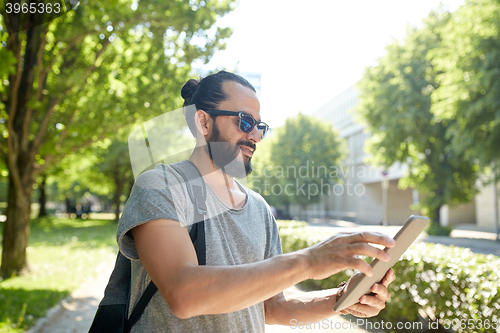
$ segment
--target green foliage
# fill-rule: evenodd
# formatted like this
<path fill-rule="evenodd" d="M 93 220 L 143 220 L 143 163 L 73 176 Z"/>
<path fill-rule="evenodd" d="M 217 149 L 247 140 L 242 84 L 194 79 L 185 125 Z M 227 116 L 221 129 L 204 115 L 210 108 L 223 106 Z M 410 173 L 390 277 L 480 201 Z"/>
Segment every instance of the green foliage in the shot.
<path fill-rule="evenodd" d="M 2 276 L 9 276 L 27 266 L 25 249 L 29 232 L 29 211 L 32 188 L 36 178 L 69 154 L 78 152 L 96 142 L 126 136 L 135 125 L 182 106 L 181 87 L 192 75 L 193 63 L 200 65 L 209 61 L 214 53 L 225 47 L 225 39 L 231 35 L 231 29 L 214 28 L 215 21 L 232 9 L 232 0 L 164 1 L 109 0 L 97 1 L 79 1 L 73 10 L 49 23 L 19 32 L 28 20 L 38 22 L 43 18 L 42 12 L 25 15 L 13 13 L 8 17 L 13 27 L 5 23 L 7 12 L 1 8 L 0 35 L 0 79 L 0 133 L 0 158 L 5 160 L 10 179 L 10 199 L 5 232 L 11 242 L 5 242 L 1 270 Z"/>
<path fill-rule="evenodd" d="M 113 201 L 116 205 L 121 199 L 122 203 L 128 195 L 134 180 L 129 153 L 129 145 L 126 138 L 118 138 L 112 141 L 108 139 L 95 143 L 88 148 L 77 153 L 68 155 L 59 163 L 51 169 L 51 183 L 56 182 L 59 192 L 56 200 L 63 201 L 65 196 L 81 197 L 88 191 L 101 196 L 114 197 Z M 176 155 L 178 147 L 193 147 L 191 135 L 186 133 L 187 126 L 182 112 L 169 113 L 167 120 L 150 120 L 148 128 L 150 138 L 157 139 L 161 137 L 162 142 L 156 143 L 156 147 L 161 146 L 163 155 L 158 157 L 165 158 L 165 163 L 169 163 L 167 157 Z M 150 133 L 159 129 L 160 133 Z"/>
<path fill-rule="evenodd" d="M 455 121 L 434 116 L 431 112 L 431 93 L 440 87 L 436 78 L 439 74 L 429 57 L 430 52 L 440 46 L 443 40 L 441 32 L 442 27 L 451 22 L 449 13 L 432 12 L 423 22 L 423 27 L 419 29 L 409 29 L 404 40 L 395 42 L 387 47 L 387 54 L 379 60 L 378 66 L 367 68 L 363 77 L 358 85 L 360 91 L 359 100 L 355 110 L 363 121 L 367 123 L 372 135 L 367 144 L 367 149 L 371 155 L 370 162 L 376 165 L 388 167 L 397 162 L 408 163 L 409 167 L 406 176 L 400 180 L 399 185 L 403 188 L 411 187 L 419 190 L 422 195 L 419 208 L 433 220 L 439 220 L 439 209 L 443 204 L 455 205 L 462 202 L 470 201 L 475 193 L 475 182 L 477 169 L 471 161 L 465 160 L 459 152 L 449 149 L 452 143 L 446 131 Z"/>
<path fill-rule="evenodd" d="M 455 320 L 466 322 L 473 319 L 476 324 L 480 320 L 484 323 L 487 319 L 491 323 L 500 321 L 500 282 L 498 278 L 500 271 L 500 258 L 493 255 L 474 254 L 469 249 L 433 244 L 417 243 L 410 247 L 393 268 L 397 279 L 389 286 L 390 299 L 385 308 L 377 317 L 377 321 L 383 320 L 392 322 L 403 321 L 416 322 L 423 313 L 431 320 L 439 320 L 440 326 Z M 312 245 L 324 239 L 325 232 L 301 227 L 297 228 L 281 228 L 280 233 L 284 252 L 292 252 Z M 355 272 L 347 271 L 335 275 L 323 280 L 308 280 L 301 283 L 304 288 L 312 290 L 335 288 L 340 282 L 349 279 Z M 486 328 L 473 330 L 458 326 L 454 328 L 459 332 L 492 332 Z"/>
<path fill-rule="evenodd" d="M 271 205 L 280 205 L 294 203 L 304 205 L 319 202 L 322 194 L 327 195 L 326 191 L 332 192 L 333 183 L 338 176 L 337 172 L 345 150 L 343 143 L 330 125 L 310 116 L 300 114 L 295 117 L 287 118 L 285 125 L 274 130 L 271 136 L 261 143 L 255 158 L 255 171 L 253 175 L 253 189 L 262 194 Z"/>
<path fill-rule="evenodd" d="M 277 220 L 277 224 L 280 231 L 283 229 L 293 228 L 297 228 L 306 227 L 309 225 L 308 223 L 304 221 L 290 220 Z"/>
<path fill-rule="evenodd" d="M 132 170 L 130 164 L 128 146 L 126 142 L 115 140 L 112 143 L 109 139 L 104 141 L 96 143 L 82 153 L 67 155 L 52 171 L 52 177 L 51 181 L 57 182 L 60 194 L 63 197 L 57 199 L 63 200 L 65 194 L 70 193 L 77 185 L 80 190 L 80 196 L 85 191 L 89 191 L 101 195 L 108 195 L 116 190 L 116 180 L 129 182 L 133 181 Z"/>
<path fill-rule="evenodd" d="M 452 228 L 448 226 L 442 226 L 439 224 L 435 223 L 431 223 L 426 227 L 425 231 L 428 235 L 435 236 L 448 236 L 451 234 Z"/>
<path fill-rule="evenodd" d="M 33 95 L 29 103 L 35 110 L 29 131 L 35 136 L 41 129 L 47 131 L 37 162 L 42 166 L 46 163 L 45 157 L 60 157 L 91 142 L 115 135 L 122 130 L 126 131 L 138 121 L 148 119 L 181 106 L 180 90 L 184 82 L 190 77 L 191 65 L 195 60 L 207 62 L 216 51 L 224 47 L 224 39 L 230 36 L 230 30 L 222 29 L 208 31 L 219 17 L 230 10 L 230 1 L 206 1 L 204 6 L 197 2 L 167 1 L 158 2 L 141 1 L 134 10 L 131 1 L 83 2 L 74 10 L 45 26 L 46 31 L 42 34 L 44 46 L 40 62 L 47 71 L 47 76 L 39 78 L 44 84 L 44 89 L 37 98 Z M 5 54 L 2 63 L 13 57 L 8 47 L 0 47 L 0 55 Z M 4 119 L 8 119 L 7 104 L 0 102 L 0 110 Z M 7 95 L 15 81 L 7 85 L 1 85 L 0 93 Z M 45 114 L 51 114 L 47 128 L 43 128 Z M 26 87 L 35 91 L 42 82 L 35 80 L 32 87 Z M 5 43 L 9 36 L 4 25 L 2 39 Z M 13 65 L 3 70 L 12 72 L 16 66 Z M 21 41 L 24 35 L 20 34 Z"/>
<path fill-rule="evenodd" d="M 432 52 L 433 62 L 441 73 L 437 78 L 440 85 L 432 95 L 433 104 L 431 109 L 434 114 L 444 120 L 454 119 L 446 134 L 452 141 L 454 150 L 463 153 L 466 159 L 473 160 L 477 159 L 483 167 L 488 167 L 492 162 L 500 160 L 500 153 L 498 147 L 500 140 L 500 114 L 499 110 L 500 100 L 500 41 L 498 37 L 500 29 L 500 3 L 495 0 L 469 0 L 453 14 L 450 20 L 444 27 L 443 32 L 444 40 L 440 47 Z M 500 163 L 495 166 L 500 169 Z"/>
<path fill-rule="evenodd" d="M 78 220 L 45 218 L 32 221 L 30 244 L 27 250 L 30 263 L 30 270 L 23 275 L 0 282 L 0 332 L 21 332 L 35 323 L 38 318 L 43 317 L 48 309 L 55 305 L 89 279 L 96 275 L 99 267 L 103 262 L 111 263 L 117 251 L 115 238 L 116 226 L 111 220 Z"/>

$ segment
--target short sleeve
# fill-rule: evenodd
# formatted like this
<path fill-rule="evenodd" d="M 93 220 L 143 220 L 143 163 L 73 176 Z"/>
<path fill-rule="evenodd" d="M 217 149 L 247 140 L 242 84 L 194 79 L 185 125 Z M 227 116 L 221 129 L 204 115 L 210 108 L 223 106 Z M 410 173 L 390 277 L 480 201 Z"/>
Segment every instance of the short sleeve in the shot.
<path fill-rule="evenodd" d="M 164 165 L 160 165 L 156 168 L 146 172 L 139 176 L 133 186 L 130 196 L 127 201 L 122 215 L 119 222 L 117 233 L 117 240 L 119 249 L 124 256 L 132 260 L 139 259 L 133 238 L 127 233 L 133 228 L 148 222 L 160 219 L 168 219 L 178 221 L 184 224 L 185 208 L 185 193 L 176 187 L 170 188 L 169 187 L 175 177 L 172 173 L 168 173 L 168 183 L 166 169 Z"/>
<path fill-rule="evenodd" d="M 269 231 L 270 233 L 268 249 L 266 250 L 265 259 L 266 259 L 282 254 L 282 250 L 281 241 L 279 233 L 279 230 L 275 219 L 269 209 L 268 217 L 269 215 Z"/>

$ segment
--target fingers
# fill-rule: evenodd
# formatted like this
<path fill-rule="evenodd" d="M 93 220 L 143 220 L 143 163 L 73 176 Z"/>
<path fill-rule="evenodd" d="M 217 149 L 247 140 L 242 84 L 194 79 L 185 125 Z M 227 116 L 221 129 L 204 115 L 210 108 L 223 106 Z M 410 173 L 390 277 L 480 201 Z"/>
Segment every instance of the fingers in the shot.
<path fill-rule="evenodd" d="M 373 271 L 372 267 L 363 260 L 358 258 L 348 257 L 346 257 L 345 262 L 345 269 L 349 268 L 358 270 L 366 275 L 370 277 L 373 276 Z"/>
<path fill-rule="evenodd" d="M 346 309 L 351 314 L 358 317 L 372 317 L 378 315 L 385 307 L 385 303 L 377 300 L 367 300 L 366 303 L 357 303 L 351 306 Z M 376 297 L 370 297 L 371 299 Z"/>
<path fill-rule="evenodd" d="M 389 284 L 393 282 L 395 278 L 395 274 L 392 268 L 387 271 L 385 275 L 379 283 L 373 285 L 370 289 L 372 294 L 368 295 L 364 295 L 360 297 L 359 302 L 345 309 L 351 314 L 358 317 L 372 317 L 378 315 L 381 310 L 385 308 L 385 303 L 389 300 L 390 296 L 388 289 Z M 358 277 L 355 275 L 349 282 L 348 287 L 351 282 Z M 364 272 L 359 268 L 365 268 L 361 264 L 358 269 L 367 275 L 369 275 Z M 372 267 L 365 263 L 367 266 Z"/>
<path fill-rule="evenodd" d="M 395 273 L 393 269 L 391 267 L 387 272 L 383 279 L 379 283 L 383 285 L 388 288 L 389 284 L 393 282 L 395 278 Z"/>
<path fill-rule="evenodd" d="M 371 244 L 376 244 L 391 247 L 395 245 L 395 241 L 389 237 L 380 233 L 370 232 L 360 232 L 358 233 L 346 233 L 338 234 L 312 246 L 306 250 L 310 254 L 309 259 L 311 270 L 310 278 L 317 279 L 321 279 L 346 269 L 356 269 L 369 276 L 373 276 L 373 271 L 372 267 L 356 256 L 361 255 L 368 256 L 383 261 L 389 261 L 390 257 L 386 252 Z"/>
<path fill-rule="evenodd" d="M 366 295 L 362 296 L 359 300 L 359 303 L 357 303 L 348 308 L 349 312 L 354 315 L 358 317 L 370 317 L 378 315 L 379 312 L 385 308 L 386 301 L 389 299 L 389 294 L 386 287 L 381 284 L 376 284 L 372 286 L 371 291 L 375 294 L 374 296 Z"/>
<path fill-rule="evenodd" d="M 388 247 L 391 247 L 395 245 L 395 241 L 389 237 L 380 233 L 370 232 L 363 232 L 359 233 L 338 235 L 335 240 L 343 245 L 340 246 L 339 252 L 346 256 L 351 257 L 355 260 L 350 262 L 353 263 L 357 266 L 351 266 L 351 268 L 357 269 L 369 276 L 373 275 L 371 267 L 363 261 L 357 258 L 358 255 L 364 255 L 381 260 L 386 262 L 390 260 L 390 255 L 381 249 L 371 245 L 368 243 L 384 245 Z"/>
<path fill-rule="evenodd" d="M 390 261 L 390 256 L 383 250 L 370 245 L 367 243 L 355 243 L 353 244 L 349 244 L 345 245 L 345 254 L 350 256 L 361 255 L 365 255 L 371 257 L 376 258 L 383 261 Z"/>
<path fill-rule="evenodd" d="M 381 284 L 374 284 L 370 289 L 374 295 L 375 296 L 371 296 L 365 295 L 360 298 L 365 298 L 362 300 L 365 301 L 368 299 L 370 299 L 373 301 L 374 297 L 375 298 L 383 302 L 384 303 L 388 300 L 390 296 L 387 287 Z M 365 302 L 361 302 L 361 299 L 360 300 L 361 304 Z"/>
<path fill-rule="evenodd" d="M 373 285 L 370 289 L 372 294 L 360 297 L 359 302 L 353 305 L 347 309 L 349 313 L 355 316 L 360 317 L 372 317 L 377 315 L 381 310 L 385 308 L 385 303 L 389 300 L 390 296 L 387 288 L 390 283 L 394 281 L 395 275 L 393 270 L 389 269 L 384 277 L 380 283 Z"/>
<path fill-rule="evenodd" d="M 386 235 L 381 233 L 375 232 L 358 232 L 360 233 L 347 234 L 347 237 L 342 237 L 344 242 L 349 243 L 367 243 L 378 244 L 387 247 L 391 247 L 395 246 L 395 240 Z"/>

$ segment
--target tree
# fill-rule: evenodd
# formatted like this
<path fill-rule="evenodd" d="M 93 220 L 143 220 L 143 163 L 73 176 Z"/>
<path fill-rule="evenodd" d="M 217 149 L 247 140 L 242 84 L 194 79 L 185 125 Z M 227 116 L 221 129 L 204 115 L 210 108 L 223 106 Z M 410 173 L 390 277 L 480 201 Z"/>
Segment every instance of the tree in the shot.
<path fill-rule="evenodd" d="M 114 140 L 110 143 L 108 139 L 107 142 L 95 145 L 90 151 L 88 156 L 78 156 L 74 155 L 67 159 L 67 166 L 65 176 L 70 176 L 64 181 L 66 186 L 61 186 L 67 188 L 73 186 L 73 184 L 78 183 L 86 189 L 93 193 L 104 195 L 112 194 L 115 213 L 115 222 L 119 223 L 120 207 L 125 200 L 123 197 L 129 190 L 134 182 L 134 178 L 130 162 L 128 145 L 126 141 L 120 140 Z M 82 163 L 82 160 L 88 161 L 90 163 Z"/>
<path fill-rule="evenodd" d="M 450 21 L 443 29 L 444 40 L 440 47 L 433 51 L 435 67 L 442 72 L 437 78 L 440 85 L 432 95 L 433 104 L 431 110 L 436 116 L 448 121 L 453 120 L 447 130 L 446 137 L 450 139 L 452 143 L 451 148 L 456 152 L 464 155 L 465 160 L 478 161 L 484 171 L 493 168 L 496 175 L 495 184 L 499 181 L 500 173 L 500 152 L 498 148 L 500 143 L 500 42 L 498 36 L 500 29 L 500 2 L 490 0 L 471 0 L 454 12 Z"/>
<path fill-rule="evenodd" d="M 475 192 L 476 169 L 472 163 L 463 160 L 463 156 L 446 148 L 452 144 L 445 131 L 454 123 L 454 119 L 443 119 L 436 117 L 430 112 L 431 104 L 431 93 L 440 86 L 435 78 L 439 73 L 433 65 L 428 55 L 430 51 L 440 46 L 442 42 L 440 30 L 450 19 L 450 14 L 446 12 L 433 12 L 424 20 L 422 29 L 410 28 L 402 42 L 396 41 L 387 47 L 387 54 L 379 60 L 378 66 L 367 68 L 358 86 L 360 93 L 356 111 L 367 124 L 372 134 L 366 146 L 371 155 L 371 163 L 389 168 L 395 162 L 409 163 L 408 173 L 398 184 L 404 188 L 410 186 L 417 189 L 421 195 L 420 208 L 435 222 L 439 223 L 441 207 L 446 204 L 452 205 L 471 200 Z"/>
<path fill-rule="evenodd" d="M 39 206 L 38 218 L 44 217 L 47 216 L 46 205 L 47 200 L 46 191 L 46 184 L 47 176 L 48 175 L 44 174 L 40 176 L 42 177 L 41 178 L 39 186 L 38 184 L 39 196 L 38 200 L 40 208 Z"/>
<path fill-rule="evenodd" d="M 263 195 L 271 205 L 287 205 L 291 203 L 300 204 L 303 209 L 307 204 L 319 203 L 322 196 L 333 192 L 332 188 L 333 182 L 338 175 L 338 169 L 345 150 L 343 143 L 330 124 L 321 121 L 313 117 L 299 113 L 296 117 L 288 118 L 283 126 L 274 131 L 266 144 L 258 149 L 263 148 L 264 152 L 257 152 L 256 157 L 257 171 L 252 180 L 254 189 Z"/>
<path fill-rule="evenodd" d="M 51 179 L 56 182 L 61 197 L 72 196 L 84 196 L 88 192 L 111 199 L 115 208 L 115 222 L 118 224 L 121 204 L 127 199 L 134 182 L 134 174 L 131 164 L 133 165 L 132 159 L 143 158 L 133 155 L 137 153 L 130 145 L 128 138 L 119 137 L 112 141 L 108 139 L 95 143 L 83 152 L 66 156 L 58 165 L 51 168 Z M 155 153 L 161 153 L 155 161 L 148 161 L 149 167 L 141 172 L 154 167 L 160 162 L 173 163 L 179 158 L 178 153 L 194 145 L 194 140 L 189 131 L 183 114 L 180 109 L 151 119 L 143 125 L 148 135 L 149 145 L 162 150 L 160 152 L 155 149 Z M 143 126 L 137 127 L 143 137 Z M 133 137 L 132 127 L 129 131 Z M 131 151 L 132 156 L 128 156 Z"/>
<path fill-rule="evenodd" d="M 223 40 L 231 34 L 229 29 L 211 29 L 216 19 L 231 10 L 230 1 L 150 1 L 114 0 L 94 2 L 84 0 L 66 14 L 43 25 L 43 13 L 8 13 L 2 9 L 0 58 L 2 63 L 0 74 L 0 126 L 4 134 L 0 138 L 0 154 L 5 160 L 9 174 L 9 188 L 7 218 L 4 228 L 1 274 L 8 277 L 19 273 L 26 265 L 26 248 L 29 234 L 32 185 L 36 177 L 70 153 L 78 151 L 94 142 L 120 134 L 132 124 L 181 106 L 180 91 L 182 85 L 189 77 L 192 62 L 198 59 L 206 62 L 218 50 L 224 47 Z M 23 31 L 30 23 L 32 28 Z"/>

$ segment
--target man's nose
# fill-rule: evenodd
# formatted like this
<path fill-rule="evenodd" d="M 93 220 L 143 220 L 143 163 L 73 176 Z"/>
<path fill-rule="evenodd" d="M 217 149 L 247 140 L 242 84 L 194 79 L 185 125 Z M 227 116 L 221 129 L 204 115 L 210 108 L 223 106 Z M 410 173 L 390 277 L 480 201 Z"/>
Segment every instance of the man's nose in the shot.
<path fill-rule="evenodd" d="M 258 126 L 255 126 L 250 133 L 247 134 L 247 138 L 251 141 L 255 143 L 259 143 L 261 140 L 260 132 L 259 131 L 257 127 Z"/>

